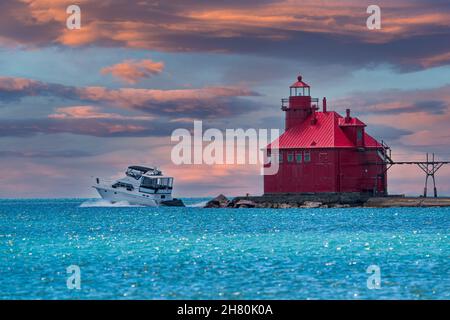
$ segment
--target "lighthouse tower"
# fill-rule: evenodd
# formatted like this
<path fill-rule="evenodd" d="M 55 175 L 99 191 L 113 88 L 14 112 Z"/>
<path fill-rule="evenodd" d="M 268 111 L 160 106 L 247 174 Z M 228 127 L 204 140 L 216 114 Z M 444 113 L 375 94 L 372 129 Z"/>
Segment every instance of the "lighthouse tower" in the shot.
<path fill-rule="evenodd" d="M 274 143 L 267 145 L 267 156 L 278 154 L 279 169 L 277 173 L 264 176 L 264 194 L 297 193 L 361 193 L 375 195 L 387 195 L 387 187 L 385 153 L 385 148 L 365 131 L 366 124 L 350 114 L 351 110 L 347 109 L 344 117 L 334 111 L 327 110 L 327 99 L 323 98 L 322 111 L 319 111 L 317 98 L 312 98 L 310 94 L 310 87 L 299 75 L 296 82 L 290 86 L 290 97 L 282 100 L 282 109 L 285 113 L 285 132 Z M 276 148 L 278 152 L 270 152 Z"/>
<path fill-rule="evenodd" d="M 307 83 L 303 82 L 301 74 L 299 75 L 296 82 L 290 86 L 290 95 L 288 99 L 282 99 L 282 110 L 286 112 L 285 125 L 286 130 L 287 130 L 300 124 L 315 111 L 316 107 L 315 105 L 312 105 L 313 99 L 311 98 L 310 93 L 310 87 Z M 314 99 L 315 103 L 318 99 Z"/>

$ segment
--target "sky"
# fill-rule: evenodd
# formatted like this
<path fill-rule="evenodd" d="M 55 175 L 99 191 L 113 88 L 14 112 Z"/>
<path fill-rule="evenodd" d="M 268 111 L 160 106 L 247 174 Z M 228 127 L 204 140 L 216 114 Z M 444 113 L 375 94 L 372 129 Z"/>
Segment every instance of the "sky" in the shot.
<path fill-rule="evenodd" d="M 284 115 L 280 109 L 280 99 L 289 96 L 288 88 L 300 73 L 311 86 L 311 96 L 327 97 L 328 107 L 342 114 L 347 107 L 367 125 L 367 132 L 391 145 L 395 161 L 424 160 L 425 152 L 435 152 L 437 159 L 450 160 L 450 2 L 438 0 L 358 1 L 192 0 L 153 1 L 139 0 L 12 0 L 0 2 L 0 190 L 0 198 L 96 197 L 95 190 L 90 187 L 92 176 L 119 178 L 128 165 L 157 165 L 167 174 L 175 177 L 175 196 L 203 197 L 219 195 L 262 194 L 262 178 L 256 165 L 175 165 L 171 160 L 171 133 L 178 128 L 193 129 L 193 120 L 202 120 L 204 127 L 224 129 L 231 128 L 283 129 Z M 388 187 L 391 194 L 419 194 L 423 191 L 424 175 L 416 166 L 394 166 L 388 172 Z M 81 8 L 81 30 L 71 30 L 66 27 L 66 8 L 74 3 Z M 381 10 L 381 29 L 369 30 L 366 25 L 368 5 L 377 3 Z M 437 174 L 438 193 L 450 195 L 450 165 L 446 165 Z"/>

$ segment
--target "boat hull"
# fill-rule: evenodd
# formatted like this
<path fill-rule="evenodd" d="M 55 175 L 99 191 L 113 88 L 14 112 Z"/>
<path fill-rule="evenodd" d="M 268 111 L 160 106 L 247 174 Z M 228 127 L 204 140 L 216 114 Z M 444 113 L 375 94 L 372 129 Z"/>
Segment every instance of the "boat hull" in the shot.
<path fill-rule="evenodd" d="M 126 201 L 131 205 L 141 205 L 146 206 L 155 207 L 159 206 L 159 202 L 149 196 L 145 195 L 128 193 L 129 192 L 124 192 L 119 190 L 110 188 L 97 186 L 93 186 L 97 191 L 102 198 L 108 201 L 113 203 Z"/>

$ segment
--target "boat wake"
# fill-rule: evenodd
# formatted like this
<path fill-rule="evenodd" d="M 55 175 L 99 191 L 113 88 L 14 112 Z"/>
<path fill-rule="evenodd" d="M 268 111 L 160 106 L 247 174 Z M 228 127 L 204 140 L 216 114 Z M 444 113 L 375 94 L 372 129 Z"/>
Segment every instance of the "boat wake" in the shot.
<path fill-rule="evenodd" d="M 201 208 L 205 207 L 205 205 L 209 202 L 207 201 L 202 201 L 202 202 L 191 204 L 185 206 L 188 207 L 197 207 Z"/>
<path fill-rule="evenodd" d="M 91 199 L 93 200 L 88 200 L 80 204 L 80 207 L 84 208 L 93 207 L 143 207 L 139 205 L 131 205 L 129 202 L 125 201 L 120 201 L 112 203 L 112 202 L 102 199 Z"/>

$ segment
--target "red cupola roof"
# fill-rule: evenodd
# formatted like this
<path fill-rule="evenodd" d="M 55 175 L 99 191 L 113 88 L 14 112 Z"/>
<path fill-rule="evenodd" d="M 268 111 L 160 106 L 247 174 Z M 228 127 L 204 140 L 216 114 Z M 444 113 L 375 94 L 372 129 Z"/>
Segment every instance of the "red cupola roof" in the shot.
<path fill-rule="evenodd" d="M 344 118 L 341 117 L 339 120 L 339 126 L 354 126 L 365 127 L 366 125 L 366 124 L 358 119 L 353 117 L 348 119 Z"/>
<path fill-rule="evenodd" d="M 302 81 L 302 77 L 300 74 L 297 78 L 298 81 L 291 85 L 290 88 L 310 88 L 310 86 L 306 83 Z"/>

